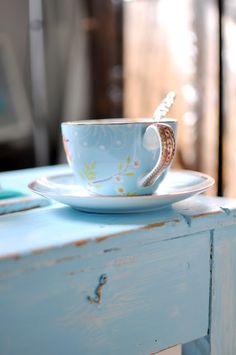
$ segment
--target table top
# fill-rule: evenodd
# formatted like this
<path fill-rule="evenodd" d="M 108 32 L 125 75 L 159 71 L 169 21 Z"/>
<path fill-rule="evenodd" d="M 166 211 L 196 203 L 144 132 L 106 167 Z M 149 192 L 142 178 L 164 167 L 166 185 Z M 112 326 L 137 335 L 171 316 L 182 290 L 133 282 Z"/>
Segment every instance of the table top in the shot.
<path fill-rule="evenodd" d="M 57 248 L 67 245 L 73 245 L 82 246 L 90 242 L 99 242 L 107 239 L 120 237 L 124 238 L 127 235 L 142 239 L 148 234 L 159 240 L 170 239 L 185 235 L 213 229 L 227 225 L 235 224 L 236 218 L 236 200 L 201 196 L 196 196 L 174 204 L 170 207 L 160 210 L 143 213 L 115 214 L 100 214 L 80 212 L 62 204 L 53 202 L 32 193 L 27 187 L 28 183 L 39 177 L 68 172 L 68 167 L 64 165 L 53 166 L 7 172 L 0 174 L 0 182 L 4 189 L 16 189 L 24 194 L 28 198 L 34 200 L 34 205 L 20 204 L 18 199 L 14 200 L 2 201 L 2 214 L 0 218 L 0 259 L 13 258 L 28 254 L 45 251 L 49 249 Z M 10 202 L 10 207 L 6 208 L 6 202 Z M 17 205 L 16 212 L 13 208 Z"/>

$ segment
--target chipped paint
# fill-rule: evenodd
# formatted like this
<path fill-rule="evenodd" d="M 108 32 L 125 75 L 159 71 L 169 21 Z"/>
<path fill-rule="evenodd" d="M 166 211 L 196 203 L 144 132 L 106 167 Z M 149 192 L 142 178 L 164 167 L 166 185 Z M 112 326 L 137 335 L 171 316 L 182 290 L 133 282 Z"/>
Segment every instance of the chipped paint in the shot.
<path fill-rule="evenodd" d="M 156 223 L 152 223 L 142 227 L 139 229 L 150 229 L 158 227 L 162 227 L 166 225 L 171 223 L 176 224 L 181 222 L 181 220 L 177 219 L 173 219 L 170 221 L 164 221 Z"/>
<path fill-rule="evenodd" d="M 3 255 L 2 257 L 0 254 L 0 261 L 2 261 L 10 259 L 15 259 L 13 260 L 17 261 L 22 258 L 22 255 L 17 253 L 13 253 L 11 254 Z"/>
<path fill-rule="evenodd" d="M 166 226 L 164 225 L 168 222 L 164 222 L 164 221 L 162 222 L 155 223 L 149 224 L 147 225 L 142 227 L 141 229 L 151 229 L 157 227 L 161 227 Z"/>
<path fill-rule="evenodd" d="M 19 275 L 19 274 L 33 272 L 37 270 L 54 266 L 58 264 L 72 261 L 78 259 L 80 259 L 80 255 L 72 255 L 70 256 L 66 256 L 59 258 L 53 259 L 49 259 L 36 263 L 33 265 L 29 267 L 18 268 L 14 270 L 10 270 L 2 272 L 0 272 L 0 277 L 4 278 L 5 277 L 9 277 Z M 34 254 L 37 255 L 38 253 Z"/>
<path fill-rule="evenodd" d="M 98 237 L 95 239 L 97 243 L 98 242 L 102 242 L 106 240 L 111 238 L 120 236 L 132 232 L 144 230 L 155 229 L 153 228 L 163 227 L 170 224 L 170 223 L 174 225 L 174 224 L 179 223 L 182 221 L 178 219 L 173 219 L 171 220 L 163 221 L 155 223 L 148 224 L 143 226 L 141 226 L 135 230 L 134 229 L 128 230 L 123 231 L 118 233 L 110 234 L 103 237 Z"/>
<path fill-rule="evenodd" d="M 33 250 L 31 254 L 34 255 L 36 255 L 44 253 L 49 251 L 53 248 L 51 247 L 46 247 L 44 248 L 39 248 L 35 250 Z"/>
<path fill-rule="evenodd" d="M 104 249 L 103 252 L 106 253 L 111 252 L 118 251 L 122 250 L 119 248 L 111 248 L 107 249 Z"/>
<path fill-rule="evenodd" d="M 121 236 L 126 234 L 134 230 L 129 230 L 127 231 L 123 231 L 118 233 L 114 233 L 106 235 L 107 236 L 99 237 L 95 238 L 95 241 L 99 243 L 107 240 L 111 238 Z"/>
<path fill-rule="evenodd" d="M 219 211 L 212 211 L 210 212 L 201 213 L 194 215 L 190 216 L 194 219 L 198 218 L 211 216 L 214 215 L 218 215 L 222 213 Z"/>
<path fill-rule="evenodd" d="M 73 245 L 77 247 L 80 247 L 86 245 L 88 242 L 88 240 L 79 240 L 75 242 L 74 242 L 68 245 Z"/>

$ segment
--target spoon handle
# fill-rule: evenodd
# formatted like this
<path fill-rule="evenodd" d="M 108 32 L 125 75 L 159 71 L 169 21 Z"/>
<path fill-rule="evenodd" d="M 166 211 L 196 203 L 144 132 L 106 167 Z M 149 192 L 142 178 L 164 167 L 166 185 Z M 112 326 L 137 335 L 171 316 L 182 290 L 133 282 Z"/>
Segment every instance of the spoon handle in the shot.
<path fill-rule="evenodd" d="M 160 121 L 163 117 L 167 116 L 166 115 L 169 111 L 174 102 L 176 95 L 177 94 L 173 91 L 170 91 L 166 96 L 161 102 L 156 109 L 153 116 L 154 121 Z"/>

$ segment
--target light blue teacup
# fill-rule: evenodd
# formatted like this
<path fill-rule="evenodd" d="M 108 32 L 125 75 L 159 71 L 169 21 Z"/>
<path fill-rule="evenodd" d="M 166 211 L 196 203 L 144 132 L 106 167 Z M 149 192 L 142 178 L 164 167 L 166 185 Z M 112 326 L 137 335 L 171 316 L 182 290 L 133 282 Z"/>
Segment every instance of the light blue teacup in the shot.
<path fill-rule="evenodd" d="M 176 131 L 177 121 L 173 119 L 164 119 L 158 122 L 154 122 L 153 119 L 144 119 L 116 119 L 88 120 L 69 122 L 63 122 L 61 126 L 64 146 L 68 162 L 72 169 L 75 177 L 76 183 L 85 188 L 89 193 L 106 196 L 127 196 L 152 194 L 158 187 L 164 178 L 168 169 L 173 161 L 176 143 Z"/>

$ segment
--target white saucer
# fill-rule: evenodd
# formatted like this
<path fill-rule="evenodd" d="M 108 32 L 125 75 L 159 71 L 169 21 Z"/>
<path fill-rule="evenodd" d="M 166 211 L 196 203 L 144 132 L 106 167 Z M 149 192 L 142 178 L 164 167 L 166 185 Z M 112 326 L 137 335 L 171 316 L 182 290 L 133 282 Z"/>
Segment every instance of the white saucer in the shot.
<path fill-rule="evenodd" d="M 201 193 L 214 184 L 214 179 L 208 175 L 197 172 L 185 170 L 170 170 L 167 175 L 164 181 L 153 195 L 135 196 L 107 196 L 107 197 L 89 194 L 87 191 L 75 184 L 73 175 L 71 173 L 39 178 L 29 184 L 29 188 L 38 194 L 65 204 L 82 211 L 100 213 L 128 213 L 149 211 L 165 207 L 174 203 L 185 199 L 197 194 Z"/>

